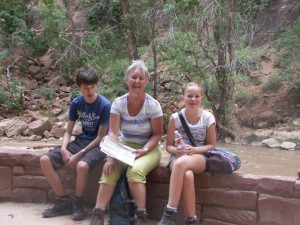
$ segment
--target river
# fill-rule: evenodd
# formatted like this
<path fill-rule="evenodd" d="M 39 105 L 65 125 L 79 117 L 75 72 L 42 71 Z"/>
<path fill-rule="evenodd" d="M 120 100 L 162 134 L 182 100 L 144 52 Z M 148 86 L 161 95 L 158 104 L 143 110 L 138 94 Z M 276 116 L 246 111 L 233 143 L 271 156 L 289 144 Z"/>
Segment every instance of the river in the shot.
<path fill-rule="evenodd" d="M 235 172 L 242 174 L 264 175 L 279 176 L 288 176 L 297 177 L 297 173 L 300 168 L 300 151 L 291 151 L 283 150 L 275 148 L 270 148 L 254 146 L 250 146 L 226 144 L 221 144 L 216 145 L 227 149 L 237 154 L 240 158 L 242 163 L 240 169 Z M 163 150 L 162 162 L 166 162 L 168 160 L 169 156 L 167 152 Z"/>

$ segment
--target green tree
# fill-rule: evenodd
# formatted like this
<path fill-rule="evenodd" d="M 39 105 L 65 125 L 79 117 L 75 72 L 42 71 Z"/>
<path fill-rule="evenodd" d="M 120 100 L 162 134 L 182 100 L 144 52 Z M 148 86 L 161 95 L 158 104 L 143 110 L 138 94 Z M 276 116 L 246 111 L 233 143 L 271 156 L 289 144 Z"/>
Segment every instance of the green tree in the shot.
<path fill-rule="evenodd" d="M 238 17 L 235 8 L 236 0 L 227 1 L 223 0 L 209 1 L 196 1 L 198 0 L 185 1 L 177 0 L 165 4 L 165 8 L 172 20 L 173 27 L 166 40 L 168 55 L 176 61 L 178 68 L 189 73 L 191 77 L 197 79 L 205 86 L 206 96 L 211 103 L 217 121 L 217 125 L 221 135 L 235 137 L 234 131 L 230 130 L 227 126 L 229 121 L 229 110 L 234 89 L 234 76 L 236 69 L 235 47 L 239 39 L 235 31 L 235 27 L 239 25 Z"/>

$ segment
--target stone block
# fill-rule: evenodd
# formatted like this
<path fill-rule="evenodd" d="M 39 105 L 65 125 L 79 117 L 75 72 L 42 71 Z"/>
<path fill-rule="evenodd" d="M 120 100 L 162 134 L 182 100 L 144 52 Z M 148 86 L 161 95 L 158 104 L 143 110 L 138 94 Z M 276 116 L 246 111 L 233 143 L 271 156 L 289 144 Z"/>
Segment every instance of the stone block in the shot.
<path fill-rule="evenodd" d="M 47 191 L 43 190 L 28 188 L 14 188 L 12 192 L 12 196 L 11 200 L 14 202 L 18 202 L 35 203 L 43 203 L 47 201 Z"/>
<path fill-rule="evenodd" d="M 210 173 L 201 173 L 199 174 L 195 174 L 194 183 L 195 181 L 195 187 L 201 188 L 205 188 L 212 187 L 213 185 L 213 181 L 214 175 L 213 175 Z"/>
<path fill-rule="evenodd" d="M 258 197 L 256 192 L 248 191 L 233 190 L 225 189 L 219 189 L 212 188 L 208 189 L 196 189 L 196 203 L 199 203 L 203 205 L 211 205 L 222 206 L 230 208 L 234 208 L 246 210 L 251 210 L 255 211 L 256 207 L 256 202 Z"/>
<path fill-rule="evenodd" d="M 295 181 L 295 197 L 300 198 L 300 180 L 299 179 Z"/>
<path fill-rule="evenodd" d="M 206 219 L 206 218 L 202 221 L 201 225 L 235 225 L 237 224 L 225 222 L 212 219 Z"/>
<path fill-rule="evenodd" d="M 245 190 L 256 191 L 259 182 L 262 177 L 262 176 L 253 175 L 247 174 L 240 174 L 236 172 L 235 173 L 227 175 L 217 174 L 214 175 L 214 185 L 215 187 L 228 188 L 241 190 Z"/>
<path fill-rule="evenodd" d="M 148 198 L 155 199 L 166 199 L 168 198 L 169 190 L 169 184 L 167 184 L 147 182 L 146 184 L 147 196 Z"/>
<path fill-rule="evenodd" d="M 24 151 L 20 152 L 15 151 L 13 152 L 8 152 L 10 153 L 2 152 L 0 154 L 0 165 L 5 166 L 23 166 L 27 165 L 34 166 L 39 166 L 39 157 L 40 159 L 41 152 L 36 152 L 28 153 Z"/>
<path fill-rule="evenodd" d="M 273 177 L 266 177 L 262 178 L 258 184 L 258 192 L 262 194 L 267 194 L 277 196 L 288 197 L 292 197 L 294 194 L 294 190 L 295 178 L 293 177 L 289 177 L 275 176 L 277 177 L 271 176 Z"/>
<path fill-rule="evenodd" d="M 25 167 L 19 166 L 14 166 L 13 169 L 13 174 L 16 175 L 23 175 L 25 171 L 24 168 Z"/>
<path fill-rule="evenodd" d="M 0 199 L 9 199 L 11 198 L 12 180 L 12 171 L 10 167 L 0 166 Z"/>
<path fill-rule="evenodd" d="M 157 167 L 148 174 L 147 178 L 147 182 L 164 183 L 169 183 L 170 176 L 171 172 L 170 169 L 169 169 L 165 167 L 159 167 L 161 166 Z"/>
<path fill-rule="evenodd" d="M 230 223 L 242 225 L 256 225 L 256 223 L 257 217 L 256 212 L 238 209 L 234 209 L 218 207 L 204 206 L 203 209 L 203 217 L 217 220 Z"/>
<path fill-rule="evenodd" d="M 294 199 L 281 197 L 277 197 L 268 195 L 261 194 L 258 200 L 258 212 L 260 216 L 260 225 L 298 225 L 300 220 L 300 199 Z"/>
<path fill-rule="evenodd" d="M 44 176 L 35 176 L 26 175 L 22 176 L 14 176 L 13 179 L 13 187 L 16 188 L 27 188 L 40 189 L 47 190 L 51 187 L 50 186 Z"/>
<path fill-rule="evenodd" d="M 44 176 L 43 172 L 42 171 L 40 166 L 39 165 L 37 166 L 25 166 L 25 168 L 24 169 L 26 174 L 38 176 Z"/>
<path fill-rule="evenodd" d="M 156 199 L 148 198 L 148 194 L 146 204 L 147 204 L 146 209 L 147 207 L 147 211 L 149 214 L 149 218 L 159 221 L 160 220 L 162 215 L 163 215 L 164 208 L 167 203 L 167 200 L 165 199 Z"/>

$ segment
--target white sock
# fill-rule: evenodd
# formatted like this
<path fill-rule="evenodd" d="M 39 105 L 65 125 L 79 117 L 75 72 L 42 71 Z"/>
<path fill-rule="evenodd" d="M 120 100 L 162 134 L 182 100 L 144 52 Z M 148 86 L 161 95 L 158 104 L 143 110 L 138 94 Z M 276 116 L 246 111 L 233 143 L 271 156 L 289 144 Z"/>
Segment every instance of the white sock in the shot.
<path fill-rule="evenodd" d="M 171 207 L 168 205 L 167 204 L 167 209 L 171 210 L 169 211 L 177 212 L 177 208 Z"/>

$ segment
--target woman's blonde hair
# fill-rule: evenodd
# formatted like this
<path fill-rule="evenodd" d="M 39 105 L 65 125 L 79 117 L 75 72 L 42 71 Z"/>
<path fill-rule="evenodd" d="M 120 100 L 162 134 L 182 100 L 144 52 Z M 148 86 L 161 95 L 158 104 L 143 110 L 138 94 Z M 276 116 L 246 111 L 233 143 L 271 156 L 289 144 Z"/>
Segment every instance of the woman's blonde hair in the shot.
<path fill-rule="evenodd" d="M 148 69 L 144 62 L 141 60 L 133 60 L 133 61 L 129 67 L 127 69 L 125 73 L 124 80 L 127 81 L 133 70 L 134 71 L 136 69 L 140 70 L 142 72 L 146 75 L 147 79 L 149 80 L 150 77 Z"/>

